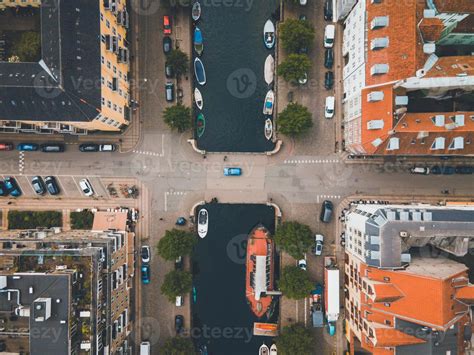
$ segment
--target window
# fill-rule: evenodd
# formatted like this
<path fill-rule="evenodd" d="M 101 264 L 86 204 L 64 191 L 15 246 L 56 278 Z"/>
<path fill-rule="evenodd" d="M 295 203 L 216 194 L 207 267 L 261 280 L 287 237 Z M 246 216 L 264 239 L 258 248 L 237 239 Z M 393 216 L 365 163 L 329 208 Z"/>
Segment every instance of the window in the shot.
<path fill-rule="evenodd" d="M 386 302 L 385 301 L 384 306 L 389 307 L 390 307 L 390 303 L 388 302 Z"/>
<path fill-rule="evenodd" d="M 110 24 L 109 20 L 106 20 L 106 27 L 109 28 L 110 28 Z"/>

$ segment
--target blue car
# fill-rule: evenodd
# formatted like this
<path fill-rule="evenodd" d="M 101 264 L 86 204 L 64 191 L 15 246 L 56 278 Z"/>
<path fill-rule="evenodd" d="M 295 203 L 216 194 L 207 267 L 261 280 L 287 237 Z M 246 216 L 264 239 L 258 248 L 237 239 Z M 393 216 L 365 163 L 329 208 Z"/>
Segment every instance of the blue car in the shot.
<path fill-rule="evenodd" d="M 11 197 L 18 197 L 22 195 L 22 193 L 16 181 L 13 177 L 7 177 L 4 181 L 6 190 L 7 190 Z"/>
<path fill-rule="evenodd" d="M 7 190 L 3 181 L 0 181 L 0 196 L 4 196 L 8 195 L 8 190 Z"/>
<path fill-rule="evenodd" d="M 22 151 L 36 151 L 39 149 L 39 145 L 34 143 L 21 143 L 17 145 L 17 150 Z"/>
<path fill-rule="evenodd" d="M 235 167 L 231 167 L 227 168 L 224 168 L 224 176 L 239 176 L 243 173 L 242 172 L 241 168 Z"/>
<path fill-rule="evenodd" d="M 150 282 L 150 266 L 148 265 L 142 265 L 141 270 L 141 279 L 143 284 L 149 284 Z"/>

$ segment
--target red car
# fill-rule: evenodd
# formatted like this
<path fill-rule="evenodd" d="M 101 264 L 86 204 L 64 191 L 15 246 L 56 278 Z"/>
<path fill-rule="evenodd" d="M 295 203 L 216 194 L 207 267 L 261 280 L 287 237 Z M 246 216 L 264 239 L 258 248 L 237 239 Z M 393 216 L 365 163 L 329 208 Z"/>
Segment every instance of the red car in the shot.
<path fill-rule="evenodd" d="M 172 32 L 171 27 L 171 21 L 169 16 L 163 16 L 163 27 L 164 35 L 171 35 Z"/>

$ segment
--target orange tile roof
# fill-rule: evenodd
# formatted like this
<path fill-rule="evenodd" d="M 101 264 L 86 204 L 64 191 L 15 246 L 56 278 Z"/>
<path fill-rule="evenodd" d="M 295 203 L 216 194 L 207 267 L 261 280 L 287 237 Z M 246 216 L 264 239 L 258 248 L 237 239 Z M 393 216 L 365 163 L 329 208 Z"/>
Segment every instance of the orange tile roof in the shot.
<path fill-rule="evenodd" d="M 377 283 L 373 285 L 375 295 L 375 299 L 374 302 L 392 302 L 397 300 L 403 297 L 404 296 L 402 292 L 393 284 L 389 283 Z"/>
<path fill-rule="evenodd" d="M 466 13 L 474 13 L 474 2 L 471 0 L 434 0 L 435 6 L 439 12 L 445 12 Z"/>
<path fill-rule="evenodd" d="M 457 289 L 455 295 L 456 299 L 462 300 L 463 301 L 467 303 L 474 304 L 474 285 L 469 285 Z"/>
<path fill-rule="evenodd" d="M 447 77 L 453 77 L 459 74 L 466 74 L 470 76 L 474 75 L 474 56 L 450 56 L 448 57 L 440 57 L 437 61 L 435 65 L 427 72 L 424 78 Z"/>
<path fill-rule="evenodd" d="M 375 330 L 376 344 L 374 344 L 378 347 L 393 347 L 405 345 L 420 344 L 425 343 L 424 340 L 411 335 L 405 333 L 393 328 L 376 328 Z"/>
<path fill-rule="evenodd" d="M 444 27 L 442 20 L 438 18 L 424 18 L 419 26 L 424 42 L 434 42 L 440 39 L 443 31 Z"/>

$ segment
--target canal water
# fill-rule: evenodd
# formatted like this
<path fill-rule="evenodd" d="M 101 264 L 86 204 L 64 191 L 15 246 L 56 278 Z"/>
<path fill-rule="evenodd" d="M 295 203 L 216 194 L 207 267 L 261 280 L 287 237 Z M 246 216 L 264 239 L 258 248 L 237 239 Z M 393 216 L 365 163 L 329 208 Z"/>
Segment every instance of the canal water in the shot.
<path fill-rule="evenodd" d="M 267 337 L 253 336 L 253 323 L 258 320 L 251 311 L 246 301 L 245 290 L 245 272 L 246 244 L 248 234 L 257 224 L 262 223 L 273 235 L 275 227 L 275 213 L 274 208 L 264 205 L 240 204 L 209 204 L 204 206 L 209 212 L 209 227 L 207 236 L 199 241 L 195 249 L 193 257 L 193 280 L 197 293 L 196 301 L 192 306 L 193 321 L 191 334 L 197 345 L 207 344 L 209 354 L 233 354 L 237 355 L 252 354 L 257 354 L 260 346 L 263 342 L 270 346 L 272 338 Z M 278 303 L 270 319 L 263 317 L 260 321 L 276 322 L 278 315 Z"/>
<path fill-rule="evenodd" d="M 204 106 L 202 111 L 206 120 L 205 133 L 198 139 L 198 148 L 211 152 L 263 152 L 273 150 L 275 144 L 264 137 L 264 125 L 263 104 L 268 87 L 264 80 L 264 62 L 269 53 L 274 55 L 274 50 L 268 50 L 263 43 L 263 27 L 266 21 L 276 14 L 279 2 L 275 0 L 239 0 L 217 1 L 202 1 L 202 16 L 197 25 L 202 30 L 204 49 L 201 59 L 205 68 L 207 79 L 205 86 L 200 86 L 195 82 L 202 94 Z"/>

